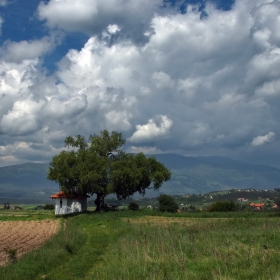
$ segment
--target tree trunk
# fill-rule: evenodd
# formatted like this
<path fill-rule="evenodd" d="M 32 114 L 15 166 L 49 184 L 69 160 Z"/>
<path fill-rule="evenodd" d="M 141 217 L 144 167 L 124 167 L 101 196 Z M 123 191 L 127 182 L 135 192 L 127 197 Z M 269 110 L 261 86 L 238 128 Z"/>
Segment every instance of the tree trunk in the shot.
<path fill-rule="evenodd" d="M 97 193 L 97 197 L 95 201 L 96 206 L 96 210 L 94 211 L 99 212 L 100 212 L 105 210 L 105 206 L 104 201 L 105 195 L 101 193 Z"/>

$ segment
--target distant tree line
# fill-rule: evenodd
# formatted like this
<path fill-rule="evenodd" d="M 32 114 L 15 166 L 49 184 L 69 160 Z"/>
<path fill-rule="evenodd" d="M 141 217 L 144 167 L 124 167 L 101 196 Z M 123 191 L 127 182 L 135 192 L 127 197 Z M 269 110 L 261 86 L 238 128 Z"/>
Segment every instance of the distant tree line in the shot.
<path fill-rule="evenodd" d="M 55 209 L 55 205 L 53 204 L 45 204 L 44 206 L 42 205 L 38 205 L 33 209 L 36 210 L 54 210 Z"/>
<path fill-rule="evenodd" d="M 7 202 L 5 203 L 4 204 L 3 209 L 6 210 L 14 209 L 19 210 L 21 210 L 23 208 L 19 206 L 13 206 L 9 204 L 11 203 Z"/>
<path fill-rule="evenodd" d="M 238 209 L 238 204 L 232 201 L 217 201 L 210 205 L 208 209 L 207 208 L 208 212 L 230 212 L 237 211 Z"/>

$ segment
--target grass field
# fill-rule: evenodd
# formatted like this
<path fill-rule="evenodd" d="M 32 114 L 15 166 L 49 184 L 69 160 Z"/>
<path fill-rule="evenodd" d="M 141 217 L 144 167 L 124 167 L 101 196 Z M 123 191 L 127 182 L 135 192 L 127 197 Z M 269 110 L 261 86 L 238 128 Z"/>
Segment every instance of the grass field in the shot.
<path fill-rule="evenodd" d="M 72 217 L 56 218 L 50 211 L 25 211 L 12 215 L 0 215 L 0 226 L 6 221 L 38 221 L 52 218 L 59 223 L 60 227 L 56 235 L 47 240 L 40 248 L 23 255 L 16 261 L 11 261 L 8 265 L 0 267 L 0 279 L 86 279 L 122 280 L 145 279 L 165 280 L 183 279 L 280 279 L 279 267 L 280 263 L 280 219 L 272 213 L 229 213 L 213 213 L 160 214 L 155 211 L 121 211 L 98 214 L 91 212 Z"/>

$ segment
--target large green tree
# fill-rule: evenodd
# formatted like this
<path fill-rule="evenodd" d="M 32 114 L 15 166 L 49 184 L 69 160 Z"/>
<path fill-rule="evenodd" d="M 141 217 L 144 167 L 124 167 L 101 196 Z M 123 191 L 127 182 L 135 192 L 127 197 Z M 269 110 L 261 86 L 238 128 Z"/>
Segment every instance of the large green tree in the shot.
<path fill-rule="evenodd" d="M 122 138 L 122 134 L 114 131 L 110 134 L 106 129 L 98 135 L 91 135 L 88 142 L 83 136 L 79 135 L 75 137 L 67 137 L 65 140 L 65 146 L 68 150 L 64 150 L 58 155 L 53 157 L 49 168 L 48 179 L 52 180 L 57 182 L 62 190 L 70 194 L 75 193 L 97 195 L 96 201 L 97 211 L 103 210 L 104 204 L 104 198 L 109 194 L 116 194 L 118 199 L 125 199 L 137 192 L 144 195 L 146 190 L 152 188 L 158 190 L 163 183 L 171 178 L 171 173 L 163 164 L 159 162 L 153 157 L 146 157 L 143 153 L 133 154 L 126 153 L 120 149 L 125 144 L 126 140 Z"/>

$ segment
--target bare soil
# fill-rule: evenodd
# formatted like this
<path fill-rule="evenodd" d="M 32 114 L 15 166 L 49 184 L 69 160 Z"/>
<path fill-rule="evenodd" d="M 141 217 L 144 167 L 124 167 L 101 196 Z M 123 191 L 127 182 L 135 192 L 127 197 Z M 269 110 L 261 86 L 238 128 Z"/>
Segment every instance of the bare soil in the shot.
<path fill-rule="evenodd" d="M 39 247 L 48 239 L 56 233 L 59 227 L 59 221 L 51 220 L 45 220 L 41 221 L 0 221 L 0 265 L 6 264 L 9 260 L 9 256 L 5 250 L 6 249 L 10 250 L 12 249 L 16 249 L 16 257 L 18 258 L 24 254 L 30 251 Z"/>

